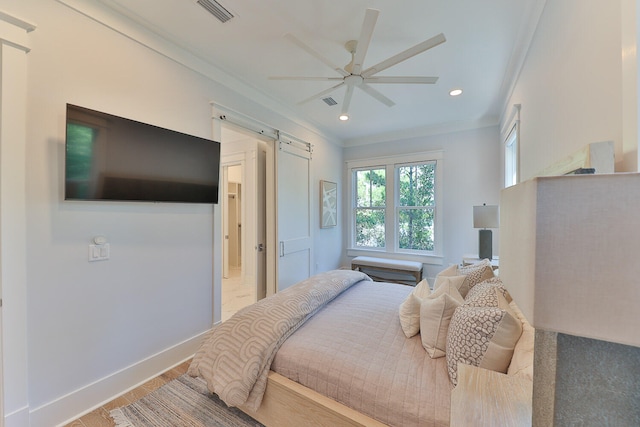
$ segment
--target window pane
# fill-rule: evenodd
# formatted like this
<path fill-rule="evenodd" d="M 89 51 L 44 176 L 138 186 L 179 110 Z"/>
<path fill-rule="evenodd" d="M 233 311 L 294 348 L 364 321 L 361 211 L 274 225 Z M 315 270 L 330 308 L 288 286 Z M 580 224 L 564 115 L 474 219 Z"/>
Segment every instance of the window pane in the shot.
<path fill-rule="evenodd" d="M 518 151 L 517 130 L 517 124 L 511 131 L 507 139 L 505 146 L 505 188 L 517 184 Z"/>
<path fill-rule="evenodd" d="M 435 163 L 427 163 L 420 165 L 402 166 L 397 168 L 399 177 L 399 202 L 400 206 L 433 206 L 435 197 L 434 195 L 435 181 Z"/>
<path fill-rule="evenodd" d="M 430 251 L 434 251 L 434 213 L 433 209 L 399 209 L 399 248 L 404 249 Z"/>
<path fill-rule="evenodd" d="M 356 186 L 357 192 L 356 207 L 384 207 L 386 194 L 385 189 L 386 182 L 385 175 L 385 169 L 380 169 L 364 170 L 356 171 Z"/>
<path fill-rule="evenodd" d="M 383 248 L 385 247 L 385 214 L 383 209 L 356 209 L 356 246 Z"/>

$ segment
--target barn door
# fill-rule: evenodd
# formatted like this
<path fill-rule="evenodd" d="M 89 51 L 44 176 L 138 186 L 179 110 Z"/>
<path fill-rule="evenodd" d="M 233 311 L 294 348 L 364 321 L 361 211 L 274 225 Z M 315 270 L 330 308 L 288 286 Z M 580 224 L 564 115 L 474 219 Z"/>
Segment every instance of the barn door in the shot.
<path fill-rule="evenodd" d="M 278 248 L 277 291 L 280 291 L 310 276 L 312 272 L 313 252 L 312 244 L 311 205 L 311 144 L 279 138 L 276 156 L 277 196 L 277 238 Z"/>

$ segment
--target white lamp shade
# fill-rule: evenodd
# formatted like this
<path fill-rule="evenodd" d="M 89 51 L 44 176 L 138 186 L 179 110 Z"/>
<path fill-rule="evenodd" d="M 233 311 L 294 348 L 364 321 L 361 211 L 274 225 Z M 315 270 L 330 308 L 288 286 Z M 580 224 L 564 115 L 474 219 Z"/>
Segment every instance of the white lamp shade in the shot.
<path fill-rule="evenodd" d="M 499 227 L 499 207 L 496 205 L 483 205 L 481 206 L 473 206 L 473 216 L 474 228 L 486 228 L 486 229 Z"/>

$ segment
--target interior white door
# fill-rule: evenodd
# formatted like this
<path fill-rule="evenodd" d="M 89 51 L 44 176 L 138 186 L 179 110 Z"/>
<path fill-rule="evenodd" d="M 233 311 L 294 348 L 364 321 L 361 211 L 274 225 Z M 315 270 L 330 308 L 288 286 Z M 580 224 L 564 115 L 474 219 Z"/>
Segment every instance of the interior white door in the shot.
<path fill-rule="evenodd" d="M 311 158 L 310 145 L 301 143 L 279 141 L 278 145 L 276 166 L 277 182 L 277 221 L 278 249 L 277 290 L 280 291 L 310 276 L 313 256 L 312 245 L 311 206 Z"/>

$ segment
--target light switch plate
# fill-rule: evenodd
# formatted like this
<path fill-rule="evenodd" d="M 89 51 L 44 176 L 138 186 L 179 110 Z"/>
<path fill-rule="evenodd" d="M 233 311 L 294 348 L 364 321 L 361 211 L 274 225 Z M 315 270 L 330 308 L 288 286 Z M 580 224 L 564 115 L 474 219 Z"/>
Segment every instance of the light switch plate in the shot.
<path fill-rule="evenodd" d="M 100 245 L 89 244 L 89 253 L 88 257 L 90 262 L 108 260 L 110 255 L 110 245 L 108 243 Z"/>

